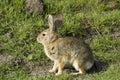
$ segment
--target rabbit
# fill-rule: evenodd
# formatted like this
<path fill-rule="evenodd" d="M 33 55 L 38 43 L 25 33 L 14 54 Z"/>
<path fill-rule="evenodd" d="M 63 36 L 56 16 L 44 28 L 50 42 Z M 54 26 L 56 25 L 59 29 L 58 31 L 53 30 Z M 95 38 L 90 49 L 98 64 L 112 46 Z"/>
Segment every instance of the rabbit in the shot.
<path fill-rule="evenodd" d="M 61 27 L 62 19 L 62 15 L 60 14 L 54 17 L 53 15 L 49 15 L 48 18 L 48 22 L 49 28 L 43 31 L 39 34 L 38 34 L 37 38 L 37 42 L 42 44 L 44 47 L 45 54 L 46 54 L 48 58 L 50 58 L 53 62 L 54 60 L 54 64 L 52 69 L 48 71 L 51 73 L 57 73 L 54 75 L 61 75 L 63 73 L 63 69 L 65 66 L 65 65 L 69 64 L 73 66 L 77 72 L 71 74 L 76 74 L 74 75 L 86 73 L 87 71 L 88 70 L 93 66 L 94 62 L 94 60 L 91 48 L 82 40 L 78 39 L 74 37 L 60 37 L 55 31 L 60 25 Z"/>

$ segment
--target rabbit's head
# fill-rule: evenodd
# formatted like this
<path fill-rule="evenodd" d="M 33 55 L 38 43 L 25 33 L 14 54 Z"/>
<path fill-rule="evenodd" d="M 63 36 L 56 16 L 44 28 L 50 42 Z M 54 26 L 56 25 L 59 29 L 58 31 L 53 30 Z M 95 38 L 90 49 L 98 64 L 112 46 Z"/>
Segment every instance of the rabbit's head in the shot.
<path fill-rule="evenodd" d="M 58 38 L 57 32 L 56 34 L 55 31 L 58 27 L 60 27 L 62 23 L 62 15 L 60 14 L 53 17 L 52 15 L 50 15 L 48 17 L 48 22 L 49 28 L 45 30 L 38 35 L 37 40 L 38 42 L 43 44 L 44 45 L 48 43 L 52 42 Z"/>

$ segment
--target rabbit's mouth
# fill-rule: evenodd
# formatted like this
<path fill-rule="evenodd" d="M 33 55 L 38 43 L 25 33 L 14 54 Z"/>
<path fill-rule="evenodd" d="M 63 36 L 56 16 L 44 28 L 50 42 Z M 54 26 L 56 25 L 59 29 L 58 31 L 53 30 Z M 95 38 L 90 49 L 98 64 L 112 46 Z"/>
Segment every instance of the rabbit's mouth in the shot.
<path fill-rule="evenodd" d="M 43 45 L 47 44 L 48 43 L 47 39 L 42 40 L 40 37 L 37 37 L 37 42 Z"/>
<path fill-rule="evenodd" d="M 41 38 L 37 37 L 37 42 L 40 43 L 41 43 L 40 39 Z"/>

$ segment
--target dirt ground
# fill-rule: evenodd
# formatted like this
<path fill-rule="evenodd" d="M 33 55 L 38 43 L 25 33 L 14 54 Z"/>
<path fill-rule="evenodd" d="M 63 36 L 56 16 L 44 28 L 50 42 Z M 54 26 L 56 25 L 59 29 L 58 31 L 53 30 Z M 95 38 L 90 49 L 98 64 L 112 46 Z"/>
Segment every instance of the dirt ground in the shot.
<path fill-rule="evenodd" d="M 51 70 L 53 63 L 51 61 L 48 63 L 46 63 L 46 62 L 42 60 L 38 62 L 29 61 L 25 61 L 17 57 L 14 57 L 8 54 L 0 54 L 0 67 L 4 65 L 11 65 L 12 67 L 17 66 L 18 66 L 23 69 L 26 70 L 24 71 L 30 75 L 36 75 L 41 76 L 54 75 L 52 74 L 51 74 L 48 72 L 50 68 Z"/>
<path fill-rule="evenodd" d="M 42 76 L 50 74 L 48 72 L 48 69 L 50 69 L 52 64 L 53 63 L 44 64 L 44 61 L 41 61 L 37 64 L 31 61 L 25 61 L 17 57 L 14 57 L 8 54 L 0 54 L 0 67 L 6 65 L 10 65 L 14 67 L 15 66 L 20 66 L 20 68 L 22 68 L 27 71 L 25 72 L 31 75 L 38 75 Z"/>
<path fill-rule="evenodd" d="M 37 61 L 37 65 L 36 62 L 30 61 L 25 61 L 17 57 L 17 58 L 7 54 L 0 54 L 0 66 L 7 64 L 15 66 L 17 65 L 18 66 L 22 66 L 22 70 L 23 68 L 27 74 L 28 73 L 30 75 L 35 75 L 42 76 L 53 75 L 55 74 L 51 74 L 47 71 L 49 71 L 49 69 L 51 69 L 53 65 L 53 62 L 51 61 L 46 63 L 44 60 L 42 60 L 38 62 Z M 96 71 L 94 72 L 98 72 L 101 71 L 106 65 L 107 67 L 107 64 L 103 62 L 98 61 L 101 60 L 96 57 L 96 59 L 95 66 L 89 71 L 90 73 Z M 75 72 L 74 68 L 70 68 L 72 67 L 68 68 L 65 68 L 63 71 L 63 73 L 68 73 Z"/>
<path fill-rule="evenodd" d="M 0 54 L 0 66 L 6 64 L 10 64 L 12 59 L 15 58 L 13 56 L 6 54 Z"/>

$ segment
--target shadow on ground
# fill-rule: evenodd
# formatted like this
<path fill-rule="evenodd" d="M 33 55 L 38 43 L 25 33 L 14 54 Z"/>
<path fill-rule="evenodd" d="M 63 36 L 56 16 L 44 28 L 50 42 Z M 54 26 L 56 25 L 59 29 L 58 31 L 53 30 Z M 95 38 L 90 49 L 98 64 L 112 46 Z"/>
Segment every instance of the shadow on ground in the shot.
<path fill-rule="evenodd" d="M 109 66 L 106 59 L 105 61 L 104 59 L 97 56 L 95 58 L 95 62 L 93 67 L 89 70 L 87 72 L 91 74 L 94 73 L 98 73 L 102 71 L 106 71 L 106 70 Z"/>

